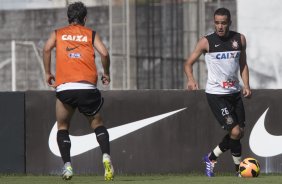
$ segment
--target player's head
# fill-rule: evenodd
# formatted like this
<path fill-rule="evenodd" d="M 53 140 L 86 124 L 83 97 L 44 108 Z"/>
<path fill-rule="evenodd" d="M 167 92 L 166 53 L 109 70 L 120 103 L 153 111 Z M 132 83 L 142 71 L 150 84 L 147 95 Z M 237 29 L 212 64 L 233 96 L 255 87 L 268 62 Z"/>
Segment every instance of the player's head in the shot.
<path fill-rule="evenodd" d="M 232 22 L 231 19 L 231 15 L 229 10 L 225 8 L 218 8 L 214 13 L 214 21 L 215 29 L 216 33 L 220 36 L 226 36 L 228 34 L 229 30 L 229 28 Z"/>
<path fill-rule="evenodd" d="M 70 23 L 75 23 L 83 25 L 85 24 L 87 13 L 87 9 L 85 5 L 81 2 L 75 2 L 71 4 L 68 7 L 67 14 L 69 23 L 72 24 Z"/>

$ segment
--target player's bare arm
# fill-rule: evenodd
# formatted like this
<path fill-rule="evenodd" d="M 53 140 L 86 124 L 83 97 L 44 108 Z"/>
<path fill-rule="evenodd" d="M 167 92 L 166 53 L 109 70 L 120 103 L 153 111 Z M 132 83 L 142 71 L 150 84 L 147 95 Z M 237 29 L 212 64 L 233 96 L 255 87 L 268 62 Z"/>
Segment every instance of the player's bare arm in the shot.
<path fill-rule="evenodd" d="M 198 85 L 194 78 L 193 73 L 193 64 L 197 61 L 201 54 L 207 52 L 208 48 L 208 42 L 206 38 L 204 37 L 200 39 L 196 46 L 194 50 L 191 54 L 190 57 L 188 57 L 184 65 L 184 69 L 187 79 L 187 89 L 190 90 L 195 90 L 199 89 L 198 86 Z"/>
<path fill-rule="evenodd" d="M 56 36 L 55 32 L 52 32 L 44 47 L 43 52 L 43 60 L 45 72 L 45 79 L 48 85 L 52 87 L 54 87 L 56 86 L 52 83 L 55 81 L 55 77 L 54 76 L 51 72 L 51 53 L 52 49 L 56 46 Z"/>
<path fill-rule="evenodd" d="M 104 71 L 104 72 L 102 76 L 102 82 L 104 85 L 108 85 L 110 82 L 110 59 L 109 54 L 105 46 L 101 40 L 101 39 L 98 33 L 97 32 L 95 38 L 94 42 L 94 46 L 96 50 L 97 50 L 101 57 L 102 64 Z"/>
<path fill-rule="evenodd" d="M 246 42 L 245 36 L 241 34 L 241 37 L 242 49 L 239 62 L 240 62 L 240 74 L 244 85 L 243 89 L 243 93 L 244 97 L 250 97 L 252 93 L 250 88 L 249 81 L 249 71 L 247 63 L 246 48 L 247 45 Z"/>

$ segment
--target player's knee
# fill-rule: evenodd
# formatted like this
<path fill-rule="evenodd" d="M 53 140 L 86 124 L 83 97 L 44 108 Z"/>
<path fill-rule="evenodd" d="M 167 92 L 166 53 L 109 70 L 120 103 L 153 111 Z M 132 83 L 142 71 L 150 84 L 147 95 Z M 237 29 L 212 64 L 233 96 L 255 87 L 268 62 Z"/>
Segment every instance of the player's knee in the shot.
<path fill-rule="evenodd" d="M 237 125 L 231 130 L 230 135 L 230 136 L 232 139 L 236 139 L 237 140 L 242 138 L 243 134 L 239 126 Z"/>

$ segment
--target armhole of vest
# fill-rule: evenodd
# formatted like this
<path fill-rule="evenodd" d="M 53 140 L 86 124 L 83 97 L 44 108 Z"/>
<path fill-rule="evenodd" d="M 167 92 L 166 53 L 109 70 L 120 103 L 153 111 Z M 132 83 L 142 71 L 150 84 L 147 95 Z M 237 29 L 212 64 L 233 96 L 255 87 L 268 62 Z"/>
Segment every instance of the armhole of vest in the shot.
<path fill-rule="evenodd" d="M 97 31 L 92 31 L 92 44 L 94 47 L 94 43 L 96 32 Z"/>
<path fill-rule="evenodd" d="M 239 36 L 238 37 L 239 41 L 238 39 L 239 43 L 240 46 L 241 44 L 241 50 L 242 48 L 242 42 L 241 37 L 241 33 L 238 33 Z"/>
<path fill-rule="evenodd" d="M 57 48 L 57 33 L 58 33 L 57 29 L 53 31 L 55 32 L 55 38 L 56 46 Z"/>
<path fill-rule="evenodd" d="M 210 53 L 211 49 L 211 46 L 209 36 L 212 34 L 207 34 L 209 35 L 205 35 L 204 38 L 206 38 L 208 43 L 208 50 L 204 53 L 207 54 L 205 53 Z"/>

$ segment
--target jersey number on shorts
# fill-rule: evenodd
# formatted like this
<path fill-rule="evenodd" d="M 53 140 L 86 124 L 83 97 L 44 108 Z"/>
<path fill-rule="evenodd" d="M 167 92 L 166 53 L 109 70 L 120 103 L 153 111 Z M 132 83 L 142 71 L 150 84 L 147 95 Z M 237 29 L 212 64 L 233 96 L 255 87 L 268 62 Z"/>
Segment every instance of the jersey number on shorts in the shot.
<path fill-rule="evenodd" d="M 222 110 L 221 108 L 222 114 L 222 116 L 228 115 L 229 113 L 229 112 L 227 108 L 223 108 Z"/>

